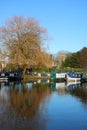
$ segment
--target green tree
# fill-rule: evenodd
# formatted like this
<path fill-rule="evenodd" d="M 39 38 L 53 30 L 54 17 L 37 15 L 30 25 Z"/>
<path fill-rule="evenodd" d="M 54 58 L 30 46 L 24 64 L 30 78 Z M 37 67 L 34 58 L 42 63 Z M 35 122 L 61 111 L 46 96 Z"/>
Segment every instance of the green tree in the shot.
<path fill-rule="evenodd" d="M 81 67 L 82 68 L 86 68 L 87 66 L 87 48 L 85 47 L 81 49 L 80 53 L 80 57 L 78 59 L 80 68 Z"/>
<path fill-rule="evenodd" d="M 71 53 L 71 55 L 68 55 L 66 59 L 65 60 L 64 62 L 63 60 L 62 67 L 66 67 L 77 68 L 86 68 L 87 66 L 87 48 L 85 47 L 83 48 L 79 51 L 78 51 L 75 53 Z"/>

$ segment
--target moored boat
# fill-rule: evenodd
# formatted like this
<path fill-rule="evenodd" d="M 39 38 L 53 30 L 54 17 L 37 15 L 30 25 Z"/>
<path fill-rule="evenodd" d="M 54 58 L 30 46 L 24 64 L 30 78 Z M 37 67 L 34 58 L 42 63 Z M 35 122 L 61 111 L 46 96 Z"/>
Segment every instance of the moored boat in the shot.
<path fill-rule="evenodd" d="M 52 71 L 50 75 L 50 79 L 56 81 L 65 81 L 66 73 L 64 72 Z"/>
<path fill-rule="evenodd" d="M 17 72 L 0 72 L 0 81 L 4 81 L 13 80 L 22 80 L 23 78 L 21 73 Z"/>
<path fill-rule="evenodd" d="M 6 72 L 0 72 L 0 81 L 7 81 L 8 79 L 8 73 Z"/>
<path fill-rule="evenodd" d="M 82 76 L 82 74 L 81 73 L 73 72 L 68 72 L 66 75 L 66 81 L 69 81 L 67 82 L 71 81 L 75 81 L 76 82 L 81 80 Z"/>
<path fill-rule="evenodd" d="M 83 72 L 82 75 L 81 81 L 83 82 L 87 82 L 87 72 Z"/>
<path fill-rule="evenodd" d="M 13 81 L 18 80 L 22 80 L 23 78 L 22 74 L 18 72 L 9 72 L 8 80 Z"/>

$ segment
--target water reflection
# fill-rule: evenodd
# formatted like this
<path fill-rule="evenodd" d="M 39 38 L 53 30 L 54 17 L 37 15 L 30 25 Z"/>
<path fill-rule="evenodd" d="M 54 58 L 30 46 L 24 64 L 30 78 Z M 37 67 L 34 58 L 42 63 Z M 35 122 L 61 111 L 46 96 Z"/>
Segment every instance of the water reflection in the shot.
<path fill-rule="evenodd" d="M 71 91 L 77 89 L 75 88 L 80 88 L 81 86 L 81 82 L 77 81 L 79 82 L 69 82 L 65 85 L 68 87 L 66 87 L 68 91 Z"/>
<path fill-rule="evenodd" d="M 77 97 L 81 99 L 81 103 L 82 102 L 87 105 L 87 83 L 81 83 L 83 84 L 79 83 L 81 84 L 76 84 L 76 85 L 75 89 L 71 89 L 73 90 L 69 92 L 72 94 L 72 95 Z"/>
<path fill-rule="evenodd" d="M 59 83 L 46 81 L 44 80 L 45 81 L 41 81 L 23 82 L 24 83 L 18 82 L 1 82 L 0 85 L 0 129 L 7 129 L 5 130 L 14 129 L 18 130 L 21 129 L 40 130 L 47 130 L 46 125 L 47 127 L 47 122 L 49 122 L 49 112 L 48 105 L 51 101 L 55 92 L 59 94 L 57 96 L 67 95 L 69 94 L 76 97 L 76 98 L 80 98 L 82 103 L 85 104 L 83 103 L 87 104 L 87 83 L 83 84 L 79 83 L 68 83 L 66 84 L 65 82 Z M 55 99 L 55 101 L 57 100 L 59 99 Z M 56 104 L 57 106 L 57 101 Z M 52 105 L 54 105 L 53 103 Z"/>
<path fill-rule="evenodd" d="M 20 82 L 12 82 L 8 83 L 1 83 L 0 86 L 0 118 L 3 117 L 5 117 L 1 119 L 0 128 L 7 128 L 9 129 L 11 127 L 19 129 L 23 129 L 24 128 L 34 130 L 38 129 L 43 129 L 45 128 L 41 126 L 45 126 L 46 118 L 45 120 L 45 115 L 42 117 L 43 106 L 45 106 L 45 99 L 47 103 L 48 102 L 50 98 L 51 94 L 51 92 L 43 83 L 42 85 L 36 84 L 36 86 L 33 82 L 27 83 L 23 83 L 23 84 Z M 3 124 L 4 122 L 5 124 L 5 125 Z M 43 118 L 43 122 L 42 120 Z"/>
<path fill-rule="evenodd" d="M 51 89 L 59 92 L 58 93 L 59 95 L 72 94 L 70 95 L 75 96 L 81 99 L 81 102 L 87 104 L 87 83 L 75 82 L 67 82 L 69 83 L 61 82 L 56 83 L 58 82 L 51 82 L 50 85 Z"/>

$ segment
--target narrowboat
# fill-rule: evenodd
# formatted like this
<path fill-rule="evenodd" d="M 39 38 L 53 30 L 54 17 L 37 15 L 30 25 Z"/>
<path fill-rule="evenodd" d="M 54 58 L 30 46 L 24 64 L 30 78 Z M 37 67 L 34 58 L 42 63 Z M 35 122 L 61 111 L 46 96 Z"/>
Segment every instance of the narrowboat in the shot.
<path fill-rule="evenodd" d="M 76 81 L 81 81 L 82 75 L 82 73 L 72 72 L 68 72 L 66 75 L 66 80 L 67 82 L 72 81 L 78 82 Z"/>
<path fill-rule="evenodd" d="M 54 81 L 65 81 L 66 73 L 65 72 L 53 71 L 52 71 L 50 75 L 50 79 Z"/>

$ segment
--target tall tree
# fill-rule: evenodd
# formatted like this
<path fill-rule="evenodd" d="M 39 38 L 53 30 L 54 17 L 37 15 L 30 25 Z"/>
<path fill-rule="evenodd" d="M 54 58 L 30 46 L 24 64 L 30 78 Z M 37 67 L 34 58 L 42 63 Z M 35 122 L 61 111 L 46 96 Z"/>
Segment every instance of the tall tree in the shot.
<path fill-rule="evenodd" d="M 46 29 L 40 26 L 38 22 L 33 18 L 29 18 L 25 19 L 24 17 L 20 16 L 15 16 L 13 17 L 7 21 L 5 25 L 0 27 L 0 41 L 4 46 L 7 51 L 8 51 L 9 61 L 10 62 L 15 65 L 19 65 L 18 66 L 26 64 L 29 66 L 32 65 L 38 65 L 39 63 L 43 64 L 46 63 L 42 60 L 44 55 L 43 55 L 42 51 L 44 40 L 47 40 L 48 38 Z M 43 59 L 46 60 L 46 59 L 47 58 Z"/>
<path fill-rule="evenodd" d="M 85 47 L 83 48 L 79 51 L 75 52 L 77 53 L 72 53 L 72 54 L 68 56 L 62 64 L 63 67 L 67 67 L 76 68 L 87 68 L 87 48 Z"/>
<path fill-rule="evenodd" d="M 83 68 L 87 68 L 87 48 L 85 47 L 83 48 L 82 48 L 80 52 L 80 56 L 78 60 L 79 62 L 80 67 Z"/>

